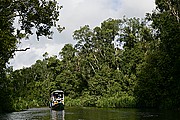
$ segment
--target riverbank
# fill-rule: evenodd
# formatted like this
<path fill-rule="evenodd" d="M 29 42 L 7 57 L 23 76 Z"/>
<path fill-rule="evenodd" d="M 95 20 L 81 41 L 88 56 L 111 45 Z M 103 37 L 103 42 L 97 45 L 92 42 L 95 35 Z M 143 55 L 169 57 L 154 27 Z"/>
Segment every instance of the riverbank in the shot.
<path fill-rule="evenodd" d="M 82 96 L 80 97 L 75 99 L 69 98 L 71 97 L 66 97 L 65 102 L 66 100 L 65 104 L 66 106 L 70 106 L 70 107 L 74 106 L 78 107 L 76 106 L 83 107 L 93 107 L 110 108 L 135 108 L 137 103 L 136 104 L 136 100 L 135 97 L 131 96 L 114 97 L 113 96 L 111 97 L 106 97 L 90 96 L 85 96 L 87 97 Z"/>

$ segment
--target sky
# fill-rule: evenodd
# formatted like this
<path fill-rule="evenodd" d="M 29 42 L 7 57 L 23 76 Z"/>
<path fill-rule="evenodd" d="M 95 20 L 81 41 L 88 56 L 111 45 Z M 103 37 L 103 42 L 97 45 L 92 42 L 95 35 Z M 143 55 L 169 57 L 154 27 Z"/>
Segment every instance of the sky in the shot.
<path fill-rule="evenodd" d="M 51 56 L 54 55 L 58 55 L 61 50 L 65 44 L 75 44 L 76 42 L 72 37 L 74 31 L 85 25 L 89 25 L 91 29 L 92 28 L 96 26 L 100 26 L 100 25 L 103 21 L 109 19 L 107 18 L 119 19 L 125 16 L 129 18 L 133 17 L 144 18 L 146 14 L 147 13 L 151 13 L 154 8 L 155 10 L 155 0 L 56 0 L 60 3 L 58 4 L 63 6 L 63 7 L 60 11 L 60 21 L 57 23 L 66 28 L 65 29 L 64 31 L 60 33 L 55 29 L 53 29 L 54 33 L 53 35 L 53 39 L 50 40 L 44 37 L 41 37 L 39 41 L 36 38 L 36 36 L 31 36 L 30 39 L 21 41 L 21 44 L 18 45 L 18 49 L 23 49 L 29 47 L 30 47 L 30 49 L 26 51 L 22 52 L 16 52 L 14 58 L 10 60 L 10 66 L 13 66 L 14 70 L 23 68 L 24 67 L 30 67 L 33 63 L 34 65 L 37 60 L 41 60 L 43 59 L 42 55 L 46 52 Z"/>

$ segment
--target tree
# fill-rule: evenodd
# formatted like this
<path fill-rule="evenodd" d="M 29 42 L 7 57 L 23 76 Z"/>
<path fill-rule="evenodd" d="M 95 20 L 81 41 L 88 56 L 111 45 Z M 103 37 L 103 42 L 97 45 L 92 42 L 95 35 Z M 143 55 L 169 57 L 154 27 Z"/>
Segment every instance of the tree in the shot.
<path fill-rule="evenodd" d="M 60 66 L 59 66 L 61 70 L 60 71 L 56 78 L 56 84 L 57 88 L 59 88 L 65 91 L 65 95 L 73 97 L 77 97 L 82 91 L 83 90 L 82 79 L 79 79 L 78 76 L 79 67 L 79 63 L 78 59 L 76 55 L 77 51 L 73 46 L 72 44 L 66 44 L 59 53 L 59 54 L 61 57 L 61 62 Z"/>
<path fill-rule="evenodd" d="M 81 65 L 80 69 L 84 75 L 86 80 L 88 84 L 88 89 L 93 91 L 89 92 L 97 95 L 107 94 L 111 91 L 113 91 L 113 87 L 111 90 L 107 90 L 109 83 L 113 83 L 114 79 L 117 86 L 121 86 L 120 91 L 128 93 L 129 95 L 133 95 L 134 89 L 136 85 L 137 81 L 137 76 L 140 69 L 144 61 L 144 57 L 149 49 L 150 47 L 149 45 L 152 40 L 151 30 L 148 26 L 147 20 L 142 20 L 134 18 L 128 19 L 124 18 L 116 20 L 112 19 L 109 19 L 103 22 L 100 27 L 95 27 L 94 29 L 90 29 L 87 25 L 74 32 L 74 39 L 78 41 L 75 47 L 78 51 L 77 54 Z M 116 75 L 112 73 L 118 73 L 122 76 L 117 79 Z M 102 91 L 108 91 L 106 92 L 100 92 L 100 87 Z"/>
<path fill-rule="evenodd" d="M 157 5 L 156 9 L 152 14 L 148 14 L 148 19 L 153 21 L 152 22 L 152 27 L 154 28 L 156 40 L 154 38 L 156 45 L 154 48 L 149 51 L 149 54 L 146 59 L 146 63 L 144 65 L 142 70 L 141 71 L 139 79 L 139 88 L 138 97 L 140 102 L 146 106 L 160 108 L 158 107 L 175 108 L 179 108 L 180 106 L 180 97 L 178 93 L 180 92 L 180 81 L 179 83 L 180 73 L 179 69 L 180 65 L 180 40 L 179 42 L 180 34 L 180 22 L 179 24 L 180 8 L 179 10 L 180 5 L 179 0 L 156 0 L 156 5 Z"/>
<path fill-rule="evenodd" d="M 134 105 L 134 90 L 137 83 L 137 79 L 139 76 L 146 57 L 151 46 L 152 41 L 153 37 L 151 33 L 152 29 L 148 25 L 147 21 L 133 18 L 129 19 L 125 18 L 120 20 L 110 19 L 106 20 L 98 27 L 92 29 L 87 25 L 75 31 L 73 37 L 78 43 L 74 46 L 70 44 L 66 44 L 59 53 L 60 57 L 54 56 L 49 57 L 47 52 L 43 55 L 44 59 L 43 60 L 39 60 L 33 65 L 29 68 L 16 71 L 12 73 L 13 78 L 12 84 L 17 82 L 16 89 L 18 88 L 17 93 L 15 93 L 18 97 L 15 99 L 22 101 L 24 105 L 32 102 L 27 101 L 30 99 L 39 105 L 43 105 L 48 101 L 46 100 L 48 91 L 51 91 L 55 89 L 61 89 L 65 91 L 65 95 L 69 98 L 80 99 L 83 105 L 89 105 L 96 106 L 97 103 L 101 106 L 104 106 L 104 104 L 111 104 L 109 106 L 115 107 L 124 106 L 129 106 L 127 105 L 120 105 L 125 102 L 130 106 Z M 27 90 L 25 91 L 30 94 L 26 96 L 23 90 Z M 24 96 L 28 99 L 23 99 L 19 96 Z M 19 78 L 23 78 L 22 79 L 18 81 Z M 20 86 L 27 86 L 24 88 Z"/>
<path fill-rule="evenodd" d="M 21 41 L 18 41 L 25 37 L 28 38 L 30 34 L 31 35 L 32 35 L 34 30 L 36 34 L 38 39 L 39 39 L 40 36 L 46 36 L 50 38 L 53 32 L 49 29 L 53 26 L 56 26 L 56 21 L 58 21 L 59 14 L 59 10 L 62 7 L 58 5 L 57 1 L 53 0 L 46 1 L 44 0 L 1 0 L 0 3 L 0 11 L 1 9 L 0 17 L 1 15 L 0 22 L 2 23 L 0 26 L 0 31 L 1 35 L 0 39 L 1 45 L 0 51 L 1 50 L 0 58 L 1 64 L 0 66 L 2 71 L 2 68 L 5 68 L 5 65 L 12 56 L 16 49 L 16 44 Z M 16 20 L 18 20 L 18 27 L 14 25 Z M 60 27 L 59 24 L 58 27 Z"/>
<path fill-rule="evenodd" d="M 6 77 L 5 73 L 6 65 L 8 62 L 10 58 L 12 58 L 14 54 L 17 49 L 17 45 L 23 38 L 27 38 L 35 32 L 39 41 L 39 36 L 46 36 L 51 39 L 52 32 L 53 33 L 51 29 L 54 25 L 55 27 L 58 20 L 59 14 L 59 9 L 63 8 L 62 7 L 58 5 L 57 1 L 55 0 L 5 0 L 1 0 L 0 3 L 0 33 L 0 85 L 0 91 L 5 92 L 3 89 L 4 89 L 4 84 L 6 84 Z M 62 30 L 60 26 L 58 24 L 58 30 Z M 4 109 L 5 110 L 4 108 L 0 108 L 0 109 Z M 0 96 L 4 96 L 2 95 L 0 94 Z M 17 24 L 18 22 L 18 25 L 14 25 Z M 18 21 L 17 23 L 15 22 Z"/>

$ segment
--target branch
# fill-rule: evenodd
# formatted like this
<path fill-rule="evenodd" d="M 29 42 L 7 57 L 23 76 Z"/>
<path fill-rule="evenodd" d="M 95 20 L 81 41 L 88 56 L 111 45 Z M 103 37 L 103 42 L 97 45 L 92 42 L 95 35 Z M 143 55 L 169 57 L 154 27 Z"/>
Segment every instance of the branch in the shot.
<path fill-rule="evenodd" d="M 167 5 L 168 5 L 170 10 L 172 13 L 176 18 L 179 24 L 180 17 L 179 16 L 178 9 L 176 12 L 176 10 L 171 3 L 171 1 L 166 1 Z"/>
<path fill-rule="evenodd" d="M 96 73 L 96 72 L 92 64 L 89 62 L 89 64 L 91 67 L 94 73 Z"/>
<path fill-rule="evenodd" d="M 99 69 L 98 65 L 96 65 L 99 63 L 96 56 L 94 55 L 95 60 L 96 60 L 95 64 L 99 71 Z M 97 64 L 96 64 L 96 63 L 97 63 Z"/>
<path fill-rule="evenodd" d="M 15 50 L 16 51 L 26 51 L 31 48 L 27 48 L 23 49 Z"/>

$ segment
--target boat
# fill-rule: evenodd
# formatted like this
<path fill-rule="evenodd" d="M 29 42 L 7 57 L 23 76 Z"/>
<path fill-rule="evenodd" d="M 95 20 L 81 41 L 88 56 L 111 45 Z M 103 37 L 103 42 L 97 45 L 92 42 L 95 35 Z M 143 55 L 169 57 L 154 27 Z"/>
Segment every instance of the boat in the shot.
<path fill-rule="evenodd" d="M 52 92 L 50 98 L 50 108 L 53 110 L 64 110 L 64 92 L 61 90 L 56 90 Z"/>

